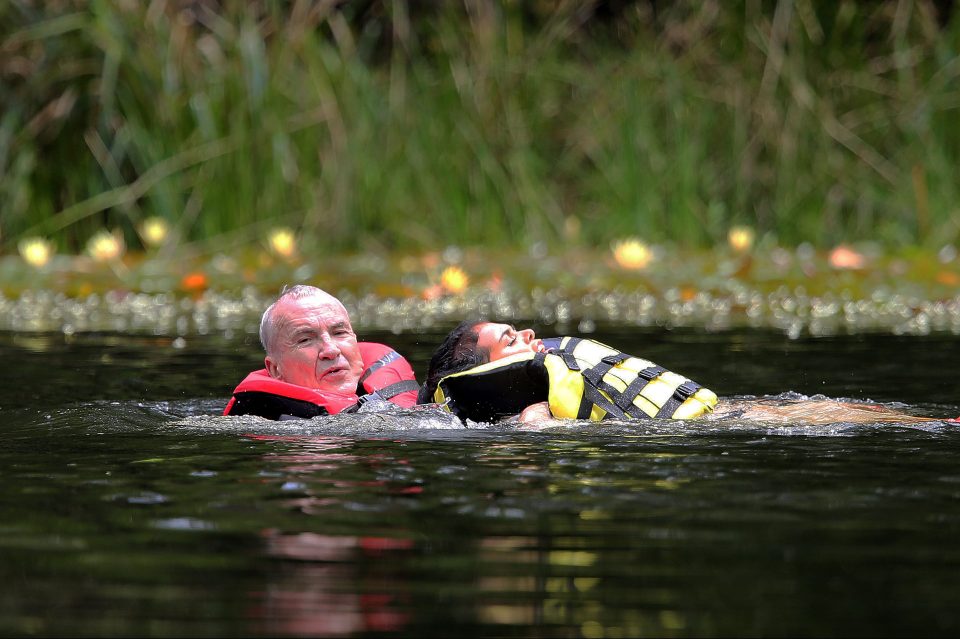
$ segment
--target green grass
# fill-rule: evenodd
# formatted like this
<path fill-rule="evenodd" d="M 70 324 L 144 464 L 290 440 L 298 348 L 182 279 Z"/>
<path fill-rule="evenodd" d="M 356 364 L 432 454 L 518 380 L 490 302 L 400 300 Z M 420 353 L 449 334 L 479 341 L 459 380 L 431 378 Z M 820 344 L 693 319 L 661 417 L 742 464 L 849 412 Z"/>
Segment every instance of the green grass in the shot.
<path fill-rule="evenodd" d="M 135 224 L 150 214 L 169 219 L 183 242 L 238 245 L 259 240 L 270 225 L 292 225 L 315 251 L 426 249 L 454 244 L 522 247 L 535 243 L 601 246 L 625 234 L 692 247 L 722 242 L 730 225 L 748 224 L 778 243 L 827 245 L 873 238 L 892 248 L 956 244 L 960 229 L 960 11 L 947 23 L 930 2 L 675 2 L 655 13 L 642 1 L 611 15 L 592 14 L 576 2 L 420 5 L 409 16 L 406 2 L 348 3 L 343 10 L 324 15 L 319 3 L 232 3 L 220 14 L 190 14 L 156 3 L 109 1 L 33 3 L 15 1 L 0 8 L 0 103 L 0 252 L 13 252 L 20 237 L 37 234 L 53 237 L 62 251 L 79 252 L 96 229 L 120 227 L 136 247 Z"/>

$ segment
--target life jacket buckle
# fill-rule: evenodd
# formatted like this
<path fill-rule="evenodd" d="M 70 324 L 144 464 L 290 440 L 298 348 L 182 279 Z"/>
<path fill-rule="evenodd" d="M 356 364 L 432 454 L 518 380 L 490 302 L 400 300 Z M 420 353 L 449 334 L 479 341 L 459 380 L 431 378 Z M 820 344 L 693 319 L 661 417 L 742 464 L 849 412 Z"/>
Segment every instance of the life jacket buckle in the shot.
<path fill-rule="evenodd" d="M 378 390 L 370 393 L 359 396 L 357 404 L 360 406 L 362 406 L 370 402 L 380 402 L 387 401 L 379 394 Z"/>

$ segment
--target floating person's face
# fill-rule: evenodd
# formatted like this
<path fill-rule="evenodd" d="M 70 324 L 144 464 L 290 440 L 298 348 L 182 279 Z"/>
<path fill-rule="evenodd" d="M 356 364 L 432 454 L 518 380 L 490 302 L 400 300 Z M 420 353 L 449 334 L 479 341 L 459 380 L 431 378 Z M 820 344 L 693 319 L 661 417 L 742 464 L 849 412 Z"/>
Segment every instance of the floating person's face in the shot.
<path fill-rule="evenodd" d="M 281 299 L 275 313 L 277 320 L 275 336 L 265 359 L 266 367 L 272 376 L 286 382 L 314 389 L 344 393 L 355 393 L 363 368 L 363 363 L 356 337 L 345 308 L 332 296 L 312 296 L 298 299 Z"/>
<path fill-rule="evenodd" d="M 537 339 L 533 329 L 525 329 L 517 331 L 513 326 L 507 324 L 493 323 L 482 323 L 476 327 L 478 336 L 477 348 L 488 352 L 490 361 L 494 361 L 520 353 L 535 353 L 545 350 L 541 340 Z"/>

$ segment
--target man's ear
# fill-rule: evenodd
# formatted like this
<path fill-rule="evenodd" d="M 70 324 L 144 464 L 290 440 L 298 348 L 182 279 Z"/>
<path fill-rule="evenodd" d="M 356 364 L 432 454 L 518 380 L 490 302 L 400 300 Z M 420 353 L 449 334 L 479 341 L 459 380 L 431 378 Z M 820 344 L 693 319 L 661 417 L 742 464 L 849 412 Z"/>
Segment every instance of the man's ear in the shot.
<path fill-rule="evenodd" d="M 278 364 L 273 361 L 270 356 L 266 356 L 264 361 L 265 367 L 272 378 L 281 379 L 280 369 Z"/>

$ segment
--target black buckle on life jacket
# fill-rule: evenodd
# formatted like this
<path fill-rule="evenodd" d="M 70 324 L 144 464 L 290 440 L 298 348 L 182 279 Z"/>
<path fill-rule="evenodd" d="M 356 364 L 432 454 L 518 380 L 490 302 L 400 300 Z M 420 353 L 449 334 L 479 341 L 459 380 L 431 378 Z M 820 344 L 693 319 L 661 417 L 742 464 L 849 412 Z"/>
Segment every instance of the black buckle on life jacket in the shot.
<path fill-rule="evenodd" d="M 631 357 L 623 352 L 606 355 L 600 361 L 612 367 L 618 365 Z"/>
<path fill-rule="evenodd" d="M 632 357 L 622 352 L 616 352 L 602 357 L 599 363 L 583 371 L 583 377 L 586 382 L 584 396 L 578 411 L 578 419 L 582 413 L 588 417 L 593 407 L 584 405 L 587 398 L 593 404 L 605 411 L 604 420 L 611 417 L 621 419 L 643 417 L 647 415 L 641 409 L 633 404 L 636 394 L 624 395 L 629 387 L 622 393 L 604 379 L 611 369 Z M 641 389 L 649 380 L 642 380 Z M 594 389 L 588 392 L 587 388 Z"/>
<path fill-rule="evenodd" d="M 660 366 L 656 365 L 652 365 L 652 366 L 645 368 L 638 372 L 638 376 L 648 381 L 651 381 L 666 371 L 666 369 Z"/>
<path fill-rule="evenodd" d="M 654 365 L 643 369 L 637 373 L 637 377 L 628 384 L 622 393 L 615 398 L 615 403 L 624 410 L 629 412 L 635 401 L 642 391 L 652 380 L 657 378 L 661 374 L 667 370 L 662 367 Z"/>
<path fill-rule="evenodd" d="M 599 387 L 605 375 L 614 367 L 631 357 L 623 353 L 617 353 L 604 356 L 599 363 L 587 369 L 583 370 L 583 376 L 595 386 Z"/>
<path fill-rule="evenodd" d="M 702 386 L 690 380 L 687 381 L 678 386 L 674 393 L 674 395 L 684 401 L 698 391 Z"/>
<path fill-rule="evenodd" d="M 341 413 L 356 413 L 360 411 L 360 409 L 368 404 L 387 404 L 392 406 L 387 399 L 380 395 L 378 390 L 374 392 L 362 395 L 358 397 L 358 401 L 354 404 L 341 411 Z"/>
<path fill-rule="evenodd" d="M 687 381 L 679 385 L 674 391 L 671 397 L 666 401 L 657 414 L 657 418 L 671 418 L 680 405 L 699 390 L 702 386 L 688 379 Z"/>

